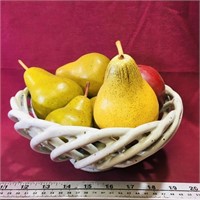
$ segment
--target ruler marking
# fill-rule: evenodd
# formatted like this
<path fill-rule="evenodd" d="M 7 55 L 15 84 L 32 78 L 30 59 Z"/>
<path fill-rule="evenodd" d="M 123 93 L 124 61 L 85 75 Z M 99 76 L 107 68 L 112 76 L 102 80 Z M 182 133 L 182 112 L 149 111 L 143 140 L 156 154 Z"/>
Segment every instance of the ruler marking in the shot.
<path fill-rule="evenodd" d="M 45 191 L 56 190 L 62 190 L 66 191 L 73 190 L 100 190 L 111 191 L 109 190 L 116 191 L 120 190 L 125 191 L 153 191 L 157 192 L 161 191 L 170 192 L 185 192 L 200 193 L 199 189 L 198 191 L 190 190 L 172 190 L 160 189 L 152 190 L 143 188 L 131 189 L 115 188 L 108 190 L 110 189 L 102 188 L 92 188 L 88 189 L 82 188 L 72 188 L 68 189 L 62 188 L 51 188 L 47 189 L 41 188 L 36 189 L 38 190 L 42 190 L 40 191 L 47 190 Z M 27 191 L 37 190 L 33 188 L 34 189 L 24 189 L 16 188 L 18 189 L 13 188 L 9 188 L 11 189 L 1 189 L 0 192 L 1 190 L 4 191 L 13 190 L 24 191 L 29 190 Z"/>
<path fill-rule="evenodd" d="M 21 197 L 26 198 L 31 197 L 43 199 L 43 198 L 54 199 L 62 199 L 63 197 L 67 197 L 72 199 L 80 198 L 85 199 L 114 199 L 118 196 L 118 199 L 134 199 L 132 198 L 141 199 L 170 199 L 168 200 L 175 199 L 196 199 L 200 197 L 200 183 L 168 183 L 150 182 L 146 183 L 140 182 L 122 182 L 84 181 L 85 182 L 77 181 L 72 181 L 64 182 L 66 181 L 44 182 L 46 181 L 38 182 L 28 182 L 0 182 L 0 197 L 12 200 L 12 198 L 16 199 Z"/>

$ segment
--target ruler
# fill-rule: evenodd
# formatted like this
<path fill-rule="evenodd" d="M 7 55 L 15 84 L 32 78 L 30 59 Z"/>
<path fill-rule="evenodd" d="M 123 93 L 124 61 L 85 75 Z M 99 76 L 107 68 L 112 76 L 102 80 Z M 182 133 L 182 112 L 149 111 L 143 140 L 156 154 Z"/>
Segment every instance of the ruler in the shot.
<path fill-rule="evenodd" d="M 92 200 L 101 199 L 108 199 L 112 200 L 121 199 L 133 199 L 140 200 L 153 199 L 166 200 L 164 199 L 173 200 L 187 200 L 191 199 L 193 200 L 200 199 L 200 183 L 188 183 L 166 182 L 139 182 L 99 181 L 40 181 L 30 182 L 24 181 L 22 182 L 0 182 L 0 199 L 10 199 L 8 200 L 17 199 L 42 199 L 40 200 L 47 199 L 69 199 L 67 200 L 73 199 L 94 199 Z"/>

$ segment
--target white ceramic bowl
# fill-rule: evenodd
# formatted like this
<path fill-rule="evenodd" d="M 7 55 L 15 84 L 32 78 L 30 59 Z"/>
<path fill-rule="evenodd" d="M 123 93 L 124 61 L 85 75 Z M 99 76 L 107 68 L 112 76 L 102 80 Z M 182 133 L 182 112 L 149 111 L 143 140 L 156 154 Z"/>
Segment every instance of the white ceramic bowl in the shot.
<path fill-rule="evenodd" d="M 173 89 L 166 85 L 166 99 L 164 104 L 160 111 L 162 117 L 160 120 L 144 124 L 134 128 L 110 128 L 100 129 L 88 127 L 70 126 L 65 126 L 39 119 L 35 115 L 30 102 L 30 96 L 27 88 L 18 92 L 10 101 L 11 109 L 8 114 L 9 118 L 15 122 L 14 128 L 19 133 L 30 140 L 30 145 L 33 150 L 41 153 L 50 154 L 50 158 L 54 161 L 63 161 L 70 160 L 74 167 L 80 169 L 87 171 L 94 172 L 102 171 L 110 169 L 114 167 L 123 168 L 133 165 L 152 155 L 164 146 L 175 134 L 181 122 L 183 110 L 183 106 L 181 98 Z"/>

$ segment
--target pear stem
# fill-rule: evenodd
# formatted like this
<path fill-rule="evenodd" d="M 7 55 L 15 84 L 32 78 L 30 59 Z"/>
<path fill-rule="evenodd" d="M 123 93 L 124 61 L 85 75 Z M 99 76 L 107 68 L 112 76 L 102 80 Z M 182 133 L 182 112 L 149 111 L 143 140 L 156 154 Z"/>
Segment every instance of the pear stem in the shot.
<path fill-rule="evenodd" d="M 88 95 L 90 84 L 90 82 L 87 82 L 86 85 L 85 89 L 85 93 L 84 96 L 87 97 Z"/>
<path fill-rule="evenodd" d="M 18 63 L 26 70 L 29 68 L 20 60 L 18 60 Z"/>
<path fill-rule="evenodd" d="M 124 55 L 121 43 L 118 39 L 118 41 L 116 41 L 116 46 L 118 51 L 119 59 L 123 59 L 124 57 Z"/>

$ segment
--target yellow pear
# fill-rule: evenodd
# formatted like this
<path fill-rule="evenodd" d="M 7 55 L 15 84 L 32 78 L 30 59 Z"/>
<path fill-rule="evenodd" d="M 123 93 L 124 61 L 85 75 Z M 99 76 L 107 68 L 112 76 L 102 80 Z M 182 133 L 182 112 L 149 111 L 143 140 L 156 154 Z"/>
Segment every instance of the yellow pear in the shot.
<path fill-rule="evenodd" d="M 94 108 L 94 106 L 97 96 L 95 96 L 90 99 L 91 100 L 92 108 Z"/>
<path fill-rule="evenodd" d="M 107 68 L 105 75 L 104 82 L 99 91 L 94 105 L 94 118 L 96 123 L 100 128 L 115 127 L 135 127 L 145 123 L 153 121 L 158 119 L 159 110 L 159 106 L 157 98 L 154 91 L 146 81 L 142 77 L 138 67 L 136 63 L 132 57 L 127 54 L 124 54 L 122 48 L 120 41 L 116 42 L 119 54 L 112 59 L 111 60 Z"/>
<path fill-rule="evenodd" d="M 95 96 L 90 99 L 91 100 L 92 108 L 94 111 L 94 106 L 97 96 Z M 96 123 L 94 119 L 94 114 L 92 117 L 93 124 L 92 122 L 94 128 L 99 128 Z"/>
<path fill-rule="evenodd" d="M 89 82 L 86 86 L 85 93 L 84 95 L 79 95 L 72 99 L 65 107 L 57 109 L 53 111 L 47 115 L 46 120 L 50 121 L 64 125 L 82 126 L 86 126 L 88 127 L 92 126 L 92 104 L 90 99 L 88 98 L 87 97 L 89 85 Z"/>
<path fill-rule="evenodd" d="M 61 77 L 57 77 L 57 76 L 41 68 L 37 67 L 30 67 L 28 68 L 20 59 L 19 62 L 25 70 L 24 76 L 24 80 L 27 87 L 31 95 L 32 106 L 33 106 L 35 113 L 39 118 L 43 119 L 52 111 L 58 108 L 60 108 L 64 106 L 72 99 L 78 95 L 82 95 L 83 94 L 83 90 L 82 89 L 77 83 L 72 80 L 65 78 Z"/>
<path fill-rule="evenodd" d="M 96 96 L 103 82 L 106 69 L 110 59 L 105 56 L 105 55 L 98 53 L 89 53 L 80 57 L 80 58 L 73 62 L 71 62 L 60 67 L 56 70 L 56 75 L 62 77 L 66 77 L 73 80 L 79 84 L 82 87 L 83 91 L 87 82 L 90 82 L 90 86 L 88 94 L 88 97 L 91 97 Z"/>

